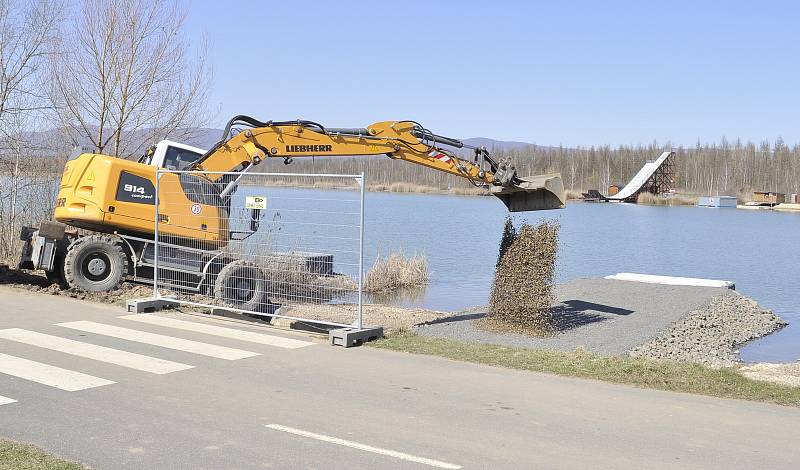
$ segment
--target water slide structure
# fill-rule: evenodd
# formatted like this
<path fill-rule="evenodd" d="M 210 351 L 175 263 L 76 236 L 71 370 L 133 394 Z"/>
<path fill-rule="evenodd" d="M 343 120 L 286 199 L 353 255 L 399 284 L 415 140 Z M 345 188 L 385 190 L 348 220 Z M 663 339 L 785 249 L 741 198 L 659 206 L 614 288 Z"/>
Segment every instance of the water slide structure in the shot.
<path fill-rule="evenodd" d="M 674 152 L 667 151 L 662 153 L 656 160 L 647 162 L 639 171 L 617 194 L 605 197 L 603 198 L 610 201 L 629 202 L 636 202 L 638 195 L 643 192 L 647 192 L 658 195 L 670 193 L 675 190 L 674 181 Z"/>

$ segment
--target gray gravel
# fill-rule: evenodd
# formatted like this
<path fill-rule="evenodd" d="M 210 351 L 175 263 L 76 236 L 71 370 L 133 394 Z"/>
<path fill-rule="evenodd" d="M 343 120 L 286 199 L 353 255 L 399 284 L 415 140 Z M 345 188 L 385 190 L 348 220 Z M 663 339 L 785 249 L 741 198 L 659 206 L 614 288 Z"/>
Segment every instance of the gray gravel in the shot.
<path fill-rule="evenodd" d="M 735 346 L 753 338 L 765 335 L 781 326 L 781 320 L 757 306 L 755 302 L 727 289 L 684 286 L 673 286 L 603 279 L 579 279 L 556 287 L 556 297 L 560 304 L 555 307 L 561 322 L 561 332 L 551 337 L 537 338 L 511 333 L 495 333 L 476 327 L 475 321 L 485 315 L 486 307 L 472 309 L 468 312 L 417 327 L 417 332 L 422 335 L 516 347 L 537 348 L 571 351 L 580 348 L 601 354 L 626 355 L 635 350 L 637 355 L 721 364 L 737 360 Z"/>
<path fill-rule="evenodd" d="M 629 353 L 633 356 L 696 362 L 714 366 L 730 366 L 740 361 L 737 347 L 751 340 L 768 334 L 787 325 L 784 321 L 768 310 L 761 307 L 753 300 L 734 292 L 729 295 L 714 298 L 710 303 L 689 313 L 657 337 L 634 349 Z"/>

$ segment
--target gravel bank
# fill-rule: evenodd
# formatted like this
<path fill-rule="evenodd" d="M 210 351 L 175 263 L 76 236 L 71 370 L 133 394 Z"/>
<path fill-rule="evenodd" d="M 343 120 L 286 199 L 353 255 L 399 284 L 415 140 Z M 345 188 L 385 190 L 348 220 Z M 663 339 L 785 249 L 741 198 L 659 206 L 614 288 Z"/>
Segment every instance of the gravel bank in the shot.
<path fill-rule="evenodd" d="M 702 307 L 691 311 L 683 318 L 657 337 L 633 349 L 630 354 L 634 356 L 695 362 L 713 366 L 731 366 L 739 362 L 738 347 L 751 340 L 771 333 L 787 324 L 769 310 L 760 307 L 755 301 L 732 291 L 727 295 L 718 296 Z"/>
<path fill-rule="evenodd" d="M 571 351 L 580 348 L 601 354 L 618 355 L 636 354 L 642 356 L 694 361 L 717 365 L 731 364 L 739 359 L 734 349 L 744 342 L 770 333 L 785 324 L 772 313 L 761 308 L 753 301 L 728 289 L 662 285 L 602 279 L 579 279 L 557 287 L 555 314 L 559 319 L 561 332 L 549 337 L 537 338 L 517 334 L 486 331 L 476 326 L 475 321 L 485 315 L 485 308 L 435 321 L 417 328 L 419 334 L 465 341 L 497 344 L 516 347 L 537 348 Z"/>

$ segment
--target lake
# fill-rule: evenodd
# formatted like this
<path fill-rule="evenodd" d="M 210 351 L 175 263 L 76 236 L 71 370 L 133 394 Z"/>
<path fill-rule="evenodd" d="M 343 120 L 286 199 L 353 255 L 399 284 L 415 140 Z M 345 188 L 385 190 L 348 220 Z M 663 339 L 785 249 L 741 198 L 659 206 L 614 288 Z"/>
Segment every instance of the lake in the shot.
<path fill-rule="evenodd" d="M 630 272 L 730 280 L 735 282 L 737 291 L 753 298 L 791 323 L 787 328 L 743 347 L 742 356 L 745 361 L 788 361 L 800 358 L 800 300 L 795 283 L 799 278 L 800 214 L 729 209 L 651 206 L 628 204 L 597 204 L 576 202 L 561 210 L 515 214 L 514 221 L 535 223 L 543 219 L 555 219 L 562 223 L 557 278 L 559 283 L 582 277 L 599 277 L 620 272 Z M 386 193 L 366 193 L 365 268 L 370 267 L 377 254 L 401 249 L 407 254 L 421 253 L 427 256 L 430 272 L 430 284 L 424 291 L 388 301 L 396 304 L 450 311 L 487 304 L 506 209 L 496 198 Z M 327 236 L 344 235 L 335 249 L 347 254 L 354 248 L 352 223 L 356 222 L 357 192 L 269 188 L 266 194 L 274 201 L 284 198 L 296 201 L 308 200 L 316 210 L 335 207 L 347 214 L 347 223 L 336 225 L 335 210 L 331 210 L 324 222 L 331 223 L 324 232 Z"/>

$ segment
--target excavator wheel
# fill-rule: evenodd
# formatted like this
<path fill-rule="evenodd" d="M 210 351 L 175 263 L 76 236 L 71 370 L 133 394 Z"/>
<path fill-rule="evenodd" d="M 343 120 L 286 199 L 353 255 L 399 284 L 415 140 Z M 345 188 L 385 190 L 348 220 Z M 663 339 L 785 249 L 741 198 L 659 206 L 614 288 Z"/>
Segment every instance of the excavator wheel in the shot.
<path fill-rule="evenodd" d="M 270 302 L 267 296 L 267 282 L 263 271 L 254 264 L 241 260 L 236 260 L 224 266 L 218 273 L 214 282 L 214 297 L 229 306 L 243 310 L 260 311 Z"/>
<path fill-rule="evenodd" d="M 64 280 L 69 287 L 91 292 L 105 292 L 117 288 L 124 278 L 128 270 L 128 258 L 116 237 L 105 235 L 91 235 L 77 239 L 71 243 L 64 258 Z"/>

